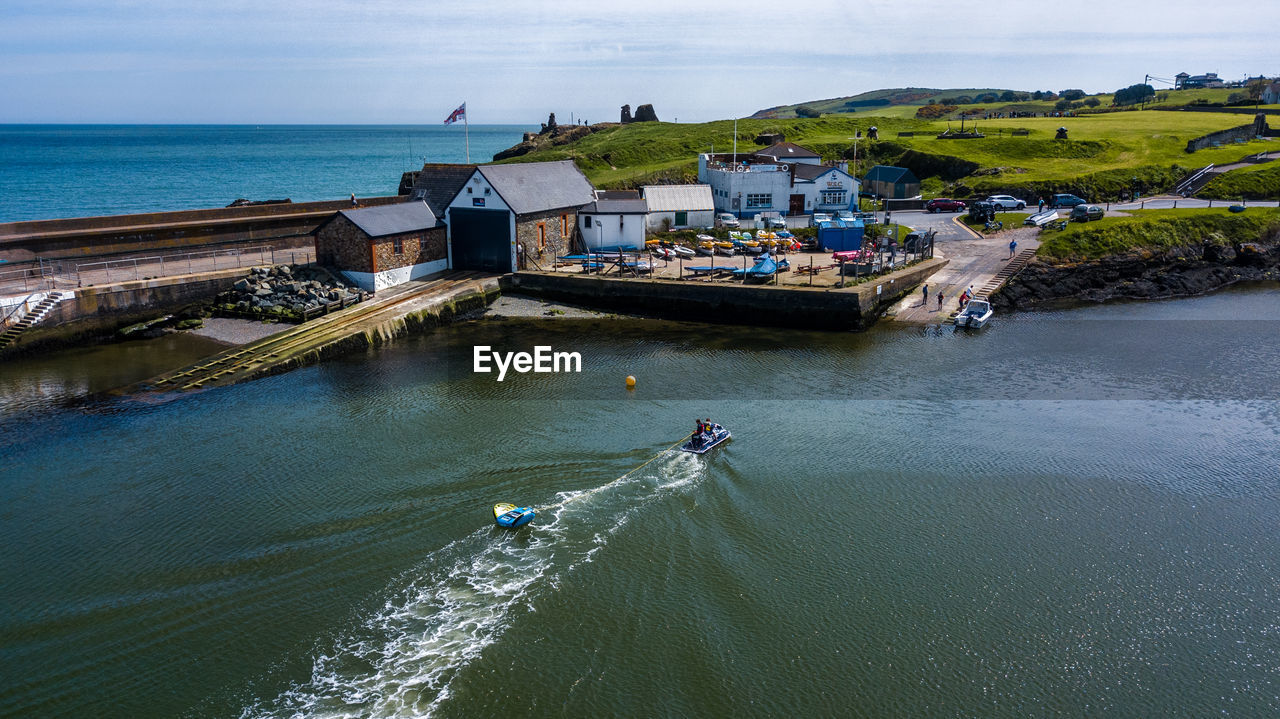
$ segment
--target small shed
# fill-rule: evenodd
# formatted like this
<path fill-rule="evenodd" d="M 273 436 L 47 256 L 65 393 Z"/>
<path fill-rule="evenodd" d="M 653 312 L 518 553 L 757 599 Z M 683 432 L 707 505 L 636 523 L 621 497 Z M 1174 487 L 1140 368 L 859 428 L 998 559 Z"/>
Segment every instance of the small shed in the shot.
<path fill-rule="evenodd" d="M 335 269 L 361 288 L 374 292 L 447 269 L 446 229 L 424 201 L 409 202 L 340 211 L 314 230 L 317 262 Z"/>
<path fill-rule="evenodd" d="M 578 212 L 581 228 L 583 245 L 590 250 L 612 249 L 619 247 L 642 248 L 645 241 L 645 229 L 648 207 L 645 199 L 598 199 L 582 207 Z"/>
<path fill-rule="evenodd" d="M 900 167 L 876 165 L 866 175 L 864 179 L 864 186 L 866 191 L 882 198 L 891 199 L 904 199 L 918 196 L 920 192 L 920 181 L 909 169 Z"/>
<path fill-rule="evenodd" d="M 650 232 L 668 229 L 706 228 L 713 227 L 715 210 L 711 187 L 705 184 L 690 184 L 688 185 L 670 185 L 644 186 L 641 191 L 648 207 L 646 224 Z"/>

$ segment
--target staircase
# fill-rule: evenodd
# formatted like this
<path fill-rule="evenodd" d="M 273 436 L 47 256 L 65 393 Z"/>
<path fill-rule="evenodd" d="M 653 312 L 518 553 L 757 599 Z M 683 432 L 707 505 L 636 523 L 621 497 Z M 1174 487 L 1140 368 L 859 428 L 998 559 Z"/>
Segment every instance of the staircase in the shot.
<path fill-rule="evenodd" d="M 63 299 L 63 293 L 59 291 L 51 291 L 17 322 L 0 333 L 0 351 L 13 345 L 26 330 L 43 320 L 50 310 Z"/>
<path fill-rule="evenodd" d="M 976 291 L 975 298 L 980 299 L 989 299 L 990 295 L 999 289 L 1026 266 L 1035 255 L 1036 249 L 1024 249 L 1017 255 L 989 281 L 981 288 Z"/>

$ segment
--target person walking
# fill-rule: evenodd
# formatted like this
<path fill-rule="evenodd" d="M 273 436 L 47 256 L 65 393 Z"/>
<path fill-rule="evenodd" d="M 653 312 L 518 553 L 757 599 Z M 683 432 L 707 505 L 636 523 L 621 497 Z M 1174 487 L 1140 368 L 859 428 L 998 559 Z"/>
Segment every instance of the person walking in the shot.
<path fill-rule="evenodd" d="M 1043 212 L 1045 201 L 1043 197 L 1039 197 L 1038 208 L 1038 212 Z"/>
<path fill-rule="evenodd" d="M 937 295 L 938 310 L 941 310 L 943 305 L 944 299 L 944 295 L 942 291 L 939 291 Z"/>
<path fill-rule="evenodd" d="M 925 306 L 927 304 L 929 296 L 929 288 L 926 282 L 922 288 L 922 296 L 923 294 L 922 302 L 922 306 Z"/>
<path fill-rule="evenodd" d="M 1012 259 L 1016 253 L 1017 245 L 1016 239 L 1012 239 L 1009 244 L 1009 252 L 1010 250 L 1009 258 Z"/>

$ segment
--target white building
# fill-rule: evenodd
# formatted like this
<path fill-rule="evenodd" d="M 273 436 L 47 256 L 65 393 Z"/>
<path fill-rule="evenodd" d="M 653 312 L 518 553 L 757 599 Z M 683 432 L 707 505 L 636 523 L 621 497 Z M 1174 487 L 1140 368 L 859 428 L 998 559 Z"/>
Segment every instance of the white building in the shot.
<path fill-rule="evenodd" d="M 643 248 L 645 240 L 645 227 L 648 208 L 645 199 L 598 199 L 578 209 L 578 217 L 580 222 L 582 242 L 589 250 L 623 247 Z"/>
<path fill-rule="evenodd" d="M 707 228 L 713 226 L 715 207 L 710 186 L 703 184 L 673 185 L 643 186 L 641 193 L 648 206 L 647 227 L 651 233 L 665 229 Z"/>
<path fill-rule="evenodd" d="M 856 205 L 860 184 L 857 179 L 847 173 L 847 163 L 822 165 L 815 154 L 801 148 L 806 154 L 793 151 L 786 155 L 791 161 L 781 161 L 777 149 L 792 143 L 780 143 L 765 151 L 736 157 L 725 154 L 700 154 L 699 159 L 698 180 L 710 186 L 715 210 L 746 217 L 769 212 L 790 216 L 850 209 Z"/>

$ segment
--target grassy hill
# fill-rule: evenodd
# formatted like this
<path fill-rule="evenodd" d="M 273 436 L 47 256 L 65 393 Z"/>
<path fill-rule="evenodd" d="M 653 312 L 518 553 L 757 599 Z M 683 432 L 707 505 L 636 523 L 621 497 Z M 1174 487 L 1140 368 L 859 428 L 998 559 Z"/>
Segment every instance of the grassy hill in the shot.
<path fill-rule="evenodd" d="M 1248 115 L 1207 112 L 1162 112 L 1150 110 L 1088 115 L 1070 118 L 1012 118 L 980 121 L 977 126 L 987 137 L 969 140 L 941 140 L 934 137 L 949 126 L 947 122 L 864 115 L 833 115 L 815 119 L 742 119 L 738 124 L 738 151 L 754 151 L 753 137 L 764 131 L 784 133 L 788 139 L 820 152 L 826 159 L 852 159 L 855 133 L 862 131 L 855 174 L 861 174 L 874 164 L 893 164 L 909 167 L 922 179 L 926 195 L 955 194 L 963 196 L 1008 193 L 1030 198 L 1056 192 L 1071 192 L 1096 201 L 1110 199 L 1136 185 L 1144 194 L 1169 188 L 1193 168 L 1236 161 L 1246 155 L 1274 147 L 1274 143 L 1262 141 L 1212 148 L 1189 155 L 1183 152 L 1188 139 L 1248 122 Z M 524 155 L 511 161 L 574 160 L 596 186 L 607 188 L 633 187 L 654 182 L 694 181 L 698 152 L 731 150 L 734 122 L 726 120 L 700 124 L 638 123 L 606 127 L 579 140 Z M 879 126 L 880 140 L 864 139 L 868 127 Z M 1068 127 L 1069 140 L 1054 140 L 1058 126 Z M 1027 136 L 1012 136 L 1015 129 L 1028 131 Z"/>
<path fill-rule="evenodd" d="M 943 98 L 974 97 L 990 93 L 998 95 L 1006 91 L 1002 89 L 955 88 L 951 89 L 919 88 L 896 88 L 868 92 L 853 96 L 810 101 L 774 107 L 756 112 L 752 117 L 784 119 L 797 117 L 796 110 L 805 107 L 824 114 L 914 118 L 918 110 L 931 102 L 940 102 Z M 1232 93 L 1241 92 L 1241 88 L 1195 88 L 1184 90 L 1169 90 L 1157 88 L 1156 100 L 1147 106 L 1169 108 L 1200 104 L 1225 104 Z M 1056 98 L 1052 100 L 1029 100 L 1013 102 L 970 103 L 957 105 L 950 117 L 958 119 L 963 112 L 972 111 L 995 114 L 1032 113 L 1040 114 L 1055 111 Z M 1113 93 L 1100 93 L 1086 96 L 1097 100 L 1099 109 L 1109 108 L 1113 101 Z"/>
<path fill-rule="evenodd" d="M 1227 247 L 1235 243 L 1255 242 L 1280 230 L 1280 210 L 1273 208 L 1251 208 L 1240 214 L 1231 213 L 1225 208 L 1207 209 L 1159 210 L 1136 211 L 1126 217 L 1110 217 L 1087 223 L 1070 223 L 1064 231 L 1046 230 L 1037 253 L 1040 257 L 1058 261 L 1077 261 L 1094 259 L 1137 251 L 1158 254 L 1206 241 Z"/>

